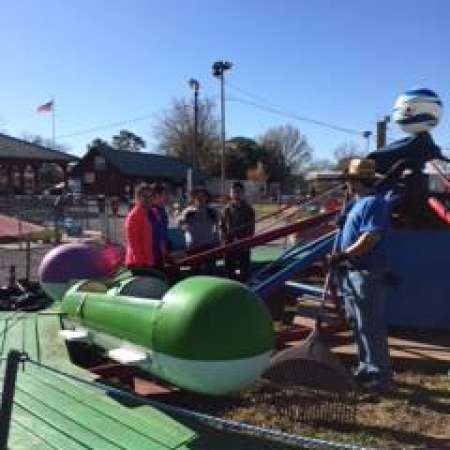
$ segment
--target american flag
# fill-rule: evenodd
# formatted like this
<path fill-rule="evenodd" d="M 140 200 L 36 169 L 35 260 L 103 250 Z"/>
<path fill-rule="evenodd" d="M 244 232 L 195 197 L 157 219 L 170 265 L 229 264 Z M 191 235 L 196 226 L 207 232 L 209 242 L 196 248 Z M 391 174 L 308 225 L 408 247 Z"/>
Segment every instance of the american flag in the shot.
<path fill-rule="evenodd" d="M 52 111 L 53 107 L 53 100 L 46 103 L 42 104 L 37 107 L 37 112 L 48 112 Z"/>

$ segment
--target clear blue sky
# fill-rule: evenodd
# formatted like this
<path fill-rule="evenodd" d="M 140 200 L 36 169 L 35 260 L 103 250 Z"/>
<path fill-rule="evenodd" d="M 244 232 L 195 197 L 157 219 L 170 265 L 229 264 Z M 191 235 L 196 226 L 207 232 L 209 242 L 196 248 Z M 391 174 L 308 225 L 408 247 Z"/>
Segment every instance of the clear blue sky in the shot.
<path fill-rule="evenodd" d="M 218 59 L 228 59 L 236 64 L 228 75 L 230 96 L 247 98 L 230 84 L 266 99 L 263 103 L 305 116 L 360 130 L 373 129 L 376 120 L 389 112 L 397 95 L 409 87 L 422 86 L 437 90 L 446 105 L 450 104 L 450 3 L 446 0 L 380 0 L 227 0 L 219 1 L 197 0 L 76 0 L 2 0 L 0 42 L 2 66 L 0 73 L 0 130 L 18 136 L 29 132 L 51 137 L 50 115 L 38 115 L 34 109 L 53 95 L 56 100 L 56 135 L 62 136 L 105 124 L 151 114 L 157 115 L 170 105 L 171 98 L 190 95 L 186 82 L 191 76 L 200 79 L 203 94 L 217 95 L 218 83 L 210 74 L 211 63 Z M 232 101 L 227 103 L 227 135 L 259 136 L 267 127 L 292 122 L 304 132 L 318 157 L 330 156 L 335 147 L 351 139 L 363 145 L 362 139 L 301 122 L 296 122 Z M 97 136 L 109 138 L 122 126 L 59 140 L 69 145 L 74 153 L 84 154 L 86 144 Z M 154 117 L 124 126 L 144 137 L 152 146 Z M 433 135 L 441 146 L 450 147 L 449 115 L 445 116 Z M 394 125 L 389 129 L 392 138 L 401 136 Z"/>

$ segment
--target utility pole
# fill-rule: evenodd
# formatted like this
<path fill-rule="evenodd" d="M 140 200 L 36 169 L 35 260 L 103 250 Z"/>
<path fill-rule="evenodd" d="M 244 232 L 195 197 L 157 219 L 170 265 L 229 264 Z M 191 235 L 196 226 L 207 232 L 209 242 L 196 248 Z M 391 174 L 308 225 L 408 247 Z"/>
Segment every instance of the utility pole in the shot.
<path fill-rule="evenodd" d="M 386 140 L 387 124 L 390 120 L 390 116 L 385 116 L 384 119 L 377 121 L 377 150 L 383 148 L 386 144 Z"/>
<path fill-rule="evenodd" d="M 54 151 L 56 149 L 55 126 L 55 101 L 54 97 L 52 97 L 51 102 L 52 120 L 52 145 Z"/>
<path fill-rule="evenodd" d="M 232 63 L 227 61 L 217 61 L 212 65 L 212 70 L 213 76 L 220 79 L 221 99 L 221 193 L 223 199 L 225 195 L 225 104 L 224 81 L 224 72 L 232 68 Z"/>
<path fill-rule="evenodd" d="M 194 176 L 197 168 L 197 162 L 198 140 L 198 101 L 200 84 L 198 80 L 191 78 L 188 83 L 191 88 L 194 92 L 194 104 L 193 108 L 194 130 L 193 140 L 192 159 L 192 168 Z"/>

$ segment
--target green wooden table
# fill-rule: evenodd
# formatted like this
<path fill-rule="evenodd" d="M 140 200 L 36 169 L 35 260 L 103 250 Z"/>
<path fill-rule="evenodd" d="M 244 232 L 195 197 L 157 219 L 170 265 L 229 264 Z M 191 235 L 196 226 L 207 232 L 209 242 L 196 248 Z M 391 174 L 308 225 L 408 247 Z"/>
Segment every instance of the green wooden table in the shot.
<path fill-rule="evenodd" d="M 167 414 L 151 406 L 143 404 L 131 407 L 125 406 L 95 387 L 52 372 L 42 367 L 26 362 L 19 368 L 8 448 L 21 450 L 54 449 L 68 450 L 89 449 L 101 449 L 160 450 L 169 449 L 192 450 L 282 450 L 290 447 L 244 436 L 217 431 L 190 419 Z M 30 358 L 86 380 L 92 380 L 92 375 L 70 363 L 65 346 L 58 335 L 59 325 L 59 316 L 50 310 L 39 313 L 0 313 L 1 357 L 6 357 L 8 350 L 14 348 L 28 354 Z M 5 364 L 3 360 L 1 370 L 2 375 Z"/>

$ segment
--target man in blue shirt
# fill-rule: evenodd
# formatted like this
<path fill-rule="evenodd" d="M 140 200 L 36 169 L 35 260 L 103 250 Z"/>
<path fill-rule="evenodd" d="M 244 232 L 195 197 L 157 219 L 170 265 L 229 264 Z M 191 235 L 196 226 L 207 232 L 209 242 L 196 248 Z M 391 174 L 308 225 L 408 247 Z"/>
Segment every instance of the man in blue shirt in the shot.
<path fill-rule="evenodd" d="M 352 159 L 345 176 L 348 189 L 353 201 L 341 230 L 337 253 L 329 256 L 329 264 L 336 267 L 344 299 L 346 312 L 350 325 L 353 330 L 358 350 L 359 364 L 355 376 L 356 382 L 363 388 L 379 392 L 389 390 L 391 378 L 384 304 L 386 291 L 385 279 L 386 269 L 386 237 L 389 231 L 389 206 L 383 194 L 375 194 L 373 187 L 377 178 L 374 161 L 367 159 Z"/>

